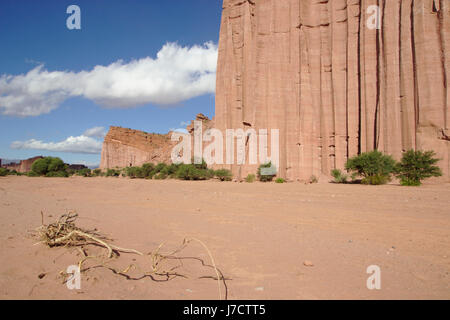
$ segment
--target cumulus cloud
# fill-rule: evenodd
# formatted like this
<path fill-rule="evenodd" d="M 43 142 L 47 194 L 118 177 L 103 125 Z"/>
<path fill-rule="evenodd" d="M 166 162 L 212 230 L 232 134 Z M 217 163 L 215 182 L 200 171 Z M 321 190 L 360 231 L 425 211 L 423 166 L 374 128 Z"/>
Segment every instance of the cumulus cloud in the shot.
<path fill-rule="evenodd" d="M 102 106 L 114 108 L 128 108 L 150 103 L 161 105 L 168 105 L 178 103 L 199 96 L 215 92 L 215 75 L 217 63 L 217 46 L 212 43 L 207 43 L 190 47 L 182 47 L 175 43 L 167 43 L 157 54 L 156 58 L 148 57 L 126 63 L 120 60 L 106 66 L 99 65 L 88 71 L 75 72 L 67 71 L 51 71 L 45 70 L 42 64 L 25 74 L 17 75 L 0 75 L 0 110 L 3 114 L 19 116 L 35 116 L 48 113 L 57 108 L 66 100 L 72 97 L 83 97 L 91 100 Z"/>
<path fill-rule="evenodd" d="M 59 152 L 89 154 L 97 154 L 101 153 L 102 147 L 102 141 L 95 139 L 94 137 L 100 138 L 99 134 L 103 132 L 100 130 L 105 128 L 101 127 L 94 127 L 96 128 L 88 129 L 83 135 L 77 136 L 71 136 L 63 141 L 57 142 L 46 142 L 39 140 L 32 139 L 25 141 L 16 141 L 11 144 L 11 149 L 29 149 Z"/>
<path fill-rule="evenodd" d="M 105 137 L 106 133 L 106 129 L 103 127 L 96 127 L 89 129 L 84 132 L 83 135 L 88 137 L 103 138 Z"/>

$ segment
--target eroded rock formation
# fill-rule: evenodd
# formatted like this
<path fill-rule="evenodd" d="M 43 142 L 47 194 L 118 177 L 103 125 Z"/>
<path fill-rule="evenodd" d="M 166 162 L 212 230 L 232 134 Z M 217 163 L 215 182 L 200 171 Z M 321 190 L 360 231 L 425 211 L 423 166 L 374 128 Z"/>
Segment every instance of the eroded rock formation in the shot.
<path fill-rule="evenodd" d="M 102 149 L 100 169 L 117 168 L 123 168 L 133 166 L 140 166 L 146 163 L 171 163 L 171 154 L 173 147 L 179 143 L 176 141 L 171 141 L 172 132 L 165 134 L 146 133 L 146 132 L 119 127 L 111 126 L 104 140 Z M 203 131 L 214 126 L 214 122 L 202 114 L 198 114 L 195 120 L 203 122 Z M 187 127 L 187 131 L 191 134 L 191 144 L 192 148 L 191 159 L 194 151 L 193 133 L 194 129 L 194 124 L 191 120 L 191 124 Z"/>
<path fill-rule="evenodd" d="M 22 160 L 18 163 L 11 163 L 3 166 L 6 168 L 10 170 L 14 170 L 21 173 L 26 173 L 30 171 L 31 171 L 31 167 L 34 162 L 39 159 L 44 158 L 41 156 L 37 156 L 24 160 Z"/>
<path fill-rule="evenodd" d="M 170 158 L 170 151 L 172 148 L 172 143 L 169 135 L 152 134 L 141 131 L 118 127 L 111 126 L 108 133 L 105 137 L 102 150 L 100 167 L 101 169 L 110 168 L 121 168 L 133 166 L 140 166 L 145 163 L 169 162 Z"/>
<path fill-rule="evenodd" d="M 449 175 L 450 131 L 450 98 L 448 82 L 450 75 L 450 0 L 224 0 L 220 35 L 216 98 L 216 127 L 222 130 L 229 128 L 253 128 L 280 129 L 280 175 L 291 180 L 309 179 L 311 175 L 328 175 L 332 168 L 343 168 L 346 159 L 360 152 L 378 149 L 400 158 L 402 151 L 412 148 L 435 150 L 443 161 L 439 163 L 448 179 Z M 374 13 L 367 10 L 374 4 L 380 7 L 380 29 L 369 28 L 367 24 Z M 244 176 L 256 168 L 246 165 L 242 166 L 232 165 L 234 175 Z"/>

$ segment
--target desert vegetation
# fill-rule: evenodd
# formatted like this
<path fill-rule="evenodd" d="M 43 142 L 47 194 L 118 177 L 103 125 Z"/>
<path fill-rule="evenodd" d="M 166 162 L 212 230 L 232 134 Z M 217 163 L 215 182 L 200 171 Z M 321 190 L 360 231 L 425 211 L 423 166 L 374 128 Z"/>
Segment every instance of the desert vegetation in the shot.
<path fill-rule="evenodd" d="M 374 150 L 374 151 L 363 153 L 348 160 L 345 166 L 346 173 L 339 169 L 332 170 L 331 174 L 334 179 L 333 183 L 349 183 L 349 177 L 352 183 L 359 182 L 370 185 L 380 185 L 385 184 L 391 181 L 393 177 L 398 177 L 402 186 L 420 186 L 423 180 L 432 177 L 438 177 L 442 175 L 441 169 L 434 165 L 440 160 L 435 157 L 434 151 L 419 151 L 411 150 L 404 152 L 400 162 L 395 161 L 392 156 L 384 154 L 380 151 Z"/>

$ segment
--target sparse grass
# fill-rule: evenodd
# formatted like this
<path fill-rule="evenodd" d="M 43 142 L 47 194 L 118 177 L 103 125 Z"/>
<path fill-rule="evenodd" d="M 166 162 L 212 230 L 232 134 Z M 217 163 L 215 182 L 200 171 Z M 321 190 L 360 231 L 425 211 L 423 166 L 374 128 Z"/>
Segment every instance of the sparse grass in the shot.
<path fill-rule="evenodd" d="M 256 181 L 256 175 L 254 174 L 248 174 L 246 178 L 245 179 L 246 182 L 248 183 L 252 183 Z"/>
<path fill-rule="evenodd" d="M 281 184 L 286 183 L 286 180 L 282 178 L 277 178 L 275 181 L 276 183 Z"/>

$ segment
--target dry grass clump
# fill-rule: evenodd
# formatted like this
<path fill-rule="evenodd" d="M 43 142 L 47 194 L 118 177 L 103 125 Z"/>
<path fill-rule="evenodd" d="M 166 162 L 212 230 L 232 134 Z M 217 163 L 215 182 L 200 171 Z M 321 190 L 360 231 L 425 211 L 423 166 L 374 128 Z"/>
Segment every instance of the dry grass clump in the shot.
<path fill-rule="evenodd" d="M 219 299 L 222 299 L 221 282 L 225 288 L 225 299 L 227 299 L 227 290 L 226 279 L 221 272 L 216 266 L 213 256 L 205 244 L 201 241 L 195 238 L 189 239 L 184 239 L 182 243 L 178 248 L 167 254 L 160 253 L 163 246 L 162 243 L 154 252 L 144 253 L 134 249 L 121 248 L 111 243 L 112 239 L 108 238 L 97 231 L 97 229 L 89 230 L 78 227 L 75 223 L 78 217 L 78 213 L 72 212 L 64 214 L 56 221 L 48 225 L 44 223 L 43 212 L 41 212 L 42 224 L 36 231 L 35 235 L 41 240 L 36 244 L 44 244 L 51 248 L 56 247 L 77 248 L 83 257 L 78 264 L 80 272 L 84 272 L 94 267 L 88 267 L 82 269 L 82 265 L 88 260 L 94 260 L 98 263 L 95 267 L 104 267 L 116 274 L 123 276 L 129 280 L 139 280 L 148 277 L 155 281 L 168 281 L 174 278 L 179 277 L 187 278 L 187 276 L 175 271 L 183 266 L 182 260 L 192 260 L 200 262 L 205 267 L 212 268 L 215 272 L 215 276 L 206 276 L 198 277 L 201 279 L 209 278 L 217 281 L 218 287 Z M 142 271 L 142 275 L 137 277 L 132 277 L 127 273 L 133 269 L 145 270 L 145 268 L 140 268 L 134 264 L 122 269 L 113 268 L 108 263 L 120 257 L 120 253 L 125 253 L 134 254 L 149 258 L 149 271 Z M 188 246 L 190 242 L 197 242 L 205 249 L 208 254 L 211 261 L 212 265 L 206 264 L 202 259 L 195 257 L 184 257 L 176 255 Z M 93 245 L 106 249 L 106 256 L 102 255 L 89 255 L 85 247 Z M 180 263 L 172 267 L 168 267 L 162 262 L 174 259 Z"/>

